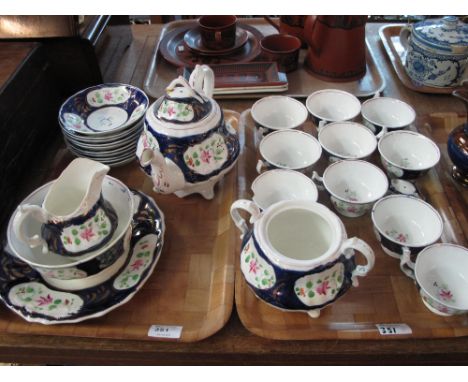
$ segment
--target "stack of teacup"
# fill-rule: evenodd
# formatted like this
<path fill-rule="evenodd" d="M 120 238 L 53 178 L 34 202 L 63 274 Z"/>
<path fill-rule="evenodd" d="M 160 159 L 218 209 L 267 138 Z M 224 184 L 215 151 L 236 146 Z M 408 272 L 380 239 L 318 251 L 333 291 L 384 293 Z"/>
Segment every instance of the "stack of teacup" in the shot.
<path fill-rule="evenodd" d="M 13 214 L 7 229 L 8 245 L 13 254 L 39 272 L 48 285 L 64 290 L 80 290 L 96 286 L 108 280 L 120 270 L 127 259 L 130 248 L 131 224 L 133 213 L 133 199 L 131 191 L 121 181 L 106 175 L 110 167 L 82 157 L 71 162 L 57 179 L 42 186 L 27 196 Z"/>

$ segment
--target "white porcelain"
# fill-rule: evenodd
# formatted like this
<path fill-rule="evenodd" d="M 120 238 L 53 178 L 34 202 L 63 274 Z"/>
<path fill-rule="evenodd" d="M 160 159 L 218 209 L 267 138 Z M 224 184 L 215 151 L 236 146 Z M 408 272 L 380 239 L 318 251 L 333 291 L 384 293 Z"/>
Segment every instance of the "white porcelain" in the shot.
<path fill-rule="evenodd" d="M 313 117 L 316 126 L 321 126 L 330 122 L 344 121 L 351 120 L 358 116 L 361 110 L 361 104 L 358 98 L 348 92 L 336 89 L 323 89 L 315 92 L 309 95 L 306 100 L 306 107 Z"/>
<path fill-rule="evenodd" d="M 98 162 L 83 158 L 79 158 L 72 161 L 52 184 L 41 205 L 20 204 L 14 216 L 13 227 L 16 236 L 32 248 L 40 246 L 44 255 L 50 251 L 62 255 L 79 255 L 97 250 L 107 243 L 114 231 L 117 224 L 114 208 L 101 195 L 102 182 L 110 167 Z M 25 231 L 25 222 L 29 219 L 34 219 L 42 225 L 42 232 L 31 236 Z"/>
<path fill-rule="evenodd" d="M 439 213 L 429 204 L 421 199 L 410 196 L 402 195 L 391 195 L 383 198 L 374 204 L 371 215 L 375 233 L 385 253 L 395 258 L 401 258 L 401 254 L 415 255 L 420 252 L 424 248 L 436 242 L 441 236 L 443 229 L 443 222 Z"/>
<path fill-rule="evenodd" d="M 416 117 L 416 113 L 410 105 L 400 100 L 389 97 L 375 97 L 366 101 L 362 104 L 361 111 L 364 123 L 373 133 L 379 137 L 388 131 L 405 128 L 411 125 L 414 121 Z"/>
<path fill-rule="evenodd" d="M 330 199 L 335 209 L 341 214 L 348 217 L 358 217 L 363 215 L 371 209 L 374 202 L 383 197 L 386 193 L 388 189 L 388 180 L 384 172 L 374 165 L 368 162 L 360 160 L 342 160 L 333 163 L 326 168 L 322 178 L 315 171 L 312 178 L 323 184 L 330 196 Z"/>
<path fill-rule="evenodd" d="M 377 147 L 377 140 L 374 134 L 367 128 L 359 123 L 351 122 L 334 122 L 318 128 L 318 141 L 329 156 L 329 161 L 335 161 L 341 159 L 363 159 L 368 157 L 374 152 Z"/>
<path fill-rule="evenodd" d="M 307 312 L 311 317 L 318 317 L 321 309 L 335 301 L 353 285 L 358 286 L 357 276 L 366 276 L 374 264 L 374 255 L 371 248 L 364 242 L 357 238 L 347 239 L 344 225 L 334 213 L 323 205 L 312 201 L 294 200 L 278 202 L 261 212 L 254 202 L 245 200 L 237 200 L 231 207 L 231 215 L 236 225 L 242 231 L 243 241 L 240 264 L 245 280 L 259 298 L 279 309 Z M 367 265 L 357 267 L 354 258 L 356 254 L 353 250 L 360 252 L 367 259 Z M 245 210 L 251 214 L 250 222 L 254 224 L 250 230 L 238 210 Z"/>
<path fill-rule="evenodd" d="M 95 260 L 102 262 L 101 255 L 106 256 L 107 251 L 112 250 L 123 239 L 125 234 L 128 230 L 133 216 L 133 198 L 129 189 L 120 181 L 107 175 L 102 184 L 102 193 L 104 198 L 110 202 L 115 208 L 118 223 L 116 229 L 107 244 L 98 250 L 87 254 L 73 257 L 50 253 L 43 253 L 40 247 L 32 248 L 17 236 L 13 227 L 13 222 L 16 210 L 10 219 L 7 230 L 7 238 L 9 247 L 12 253 L 20 259 L 28 264 L 33 268 L 42 271 L 60 271 L 74 273 L 75 278 L 82 278 L 90 276 L 85 272 L 75 272 L 74 268 L 78 267 L 83 264 Z M 37 206 L 41 205 L 50 188 L 54 182 L 50 182 L 37 189 L 24 199 L 21 204 L 26 204 Z M 24 224 L 26 233 L 32 236 L 40 233 L 42 224 L 35 219 L 27 218 Z"/>
<path fill-rule="evenodd" d="M 257 172 L 260 173 L 263 169 L 276 168 L 295 170 L 302 171 L 311 167 L 321 158 L 322 149 L 316 138 L 309 134 L 299 130 L 280 130 L 264 136 L 259 145 L 259 151 L 264 160 L 257 161 Z"/>
<path fill-rule="evenodd" d="M 251 188 L 253 192 L 253 200 L 259 208 L 263 210 L 280 201 L 287 200 L 304 200 L 317 201 L 318 197 L 318 191 L 316 186 L 310 178 L 299 172 L 290 170 L 278 169 L 274 169 L 265 172 L 257 177 L 253 182 Z"/>
<path fill-rule="evenodd" d="M 152 179 L 155 192 L 167 194 L 174 193 L 180 198 L 197 192 L 207 199 L 214 198 L 214 186 L 229 171 L 234 167 L 240 151 L 240 147 L 236 131 L 232 126 L 237 124 L 238 118 L 233 113 L 225 120 L 224 113 L 216 102 L 211 98 L 214 85 L 214 73 L 207 65 L 197 65 L 192 73 L 188 82 L 181 76 L 171 82 L 166 90 L 166 94 L 150 106 L 146 114 L 146 124 L 138 142 L 136 153 L 141 166 Z"/>
<path fill-rule="evenodd" d="M 275 130 L 294 129 L 304 124 L 307 119 L 308 115 L 306 107 L 299 101 L 291 97 L 276 95 L 262 98 L 254 103 L 251 109 L 251 115 L 257 127 L 265 134 Z"/>
<path fill-rule="evenodd" d="M 440 159 L 440 151 L 436 143 L 423 135 L 412 131 L 395 131 L 383 135 L 378 144 L 378 150 L 380 154 L 382 163 L 390 177 L 394 178 L 409 179 L 415 179 L 424 174 L 438 163 Z"/>
<path fill-rule="evenodd" d="M 429 246 L 420 252 L 414 264 L 411 260 L 409 254 L 404 254 L 400 263 L 402 271 L 407 275 L 415 280 L 420 290 L 420 294 L 423 302 L 429 310 L 436 314 L 443 316 L 448 316 L 468 313 L 468 249 L 458 245 L 446 243 L 442 243 Z"/>

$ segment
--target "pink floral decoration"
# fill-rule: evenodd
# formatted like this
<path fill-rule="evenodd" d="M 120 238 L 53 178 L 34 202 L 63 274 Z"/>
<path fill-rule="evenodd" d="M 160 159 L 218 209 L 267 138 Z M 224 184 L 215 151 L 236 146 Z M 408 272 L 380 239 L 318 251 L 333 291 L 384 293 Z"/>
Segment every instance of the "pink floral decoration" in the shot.
<path fill-rule="evenodd" d="M 450 290 L 441 289 L 439 293 L 440 297 L 445 300 L 449 300 L 453 299 L 453 296 Z"/>
<path fill-rule="evenodd" d="M 207 150 L 202 150 L 201 156 L 201 160 L 206 163 L 210 163 L 212 156 L 211 152 Z"/>
<path fill-rule="evenodd" d="M 130 265 L 130 266 L 133 271 L 138 270 L 139 270 L 140 267 L 144 265 L 144 261 L 141 259 L 136 260 L 133 264 Z"/>
<path fill-rule="evenodd" d="M 51 303 L 52 303 L 53 300 L 49 293 L 46 297 L 42 296 L 41 295 L 37 301 L 38 305 L 41 306 L 47 305 Z"/>
<path fill-rule="evenodd" d="M 256 261 L 255 260 L 251 260 L 249 266 L 249 272 L 252 273 L 252 271 L 255 275 L 256 274 L 258 270 L 258 265 Z"/>
<path fill-rule="evenodd" d="M 95 236 L 94 232 L 93 232 L 92 228 L 86 228 L 81 232 L 80 236 L 84 239 L 88 241 L 94 236 Z"/>
<path fill-rule="evenodd" d="M 111 92 L 110 91 L 107 91 L 106 93 L 105 91 L 104 98 L 105 99 L 108 101 L 112 100 L 113 96 Z"/>
<path fill-rule="evenodd" d="M 316 292 L 320 295 L 325 295 L 327 294 L 327 290 L 330 289 L 329 282 L 330 281 L 324 281 L 316 288 Z"/>

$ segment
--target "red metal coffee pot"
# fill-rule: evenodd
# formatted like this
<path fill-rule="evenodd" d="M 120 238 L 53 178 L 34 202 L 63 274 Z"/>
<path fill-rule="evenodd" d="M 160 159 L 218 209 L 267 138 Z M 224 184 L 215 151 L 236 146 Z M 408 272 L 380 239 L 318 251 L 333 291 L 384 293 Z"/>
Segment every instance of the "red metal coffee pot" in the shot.
<path fill-rule="evenodd" d="M 305 68 L 314 75 L 326 81 L 344 82 L 359 79 L 365 75 L 366 69 L 365 25 L 367 20 L 367 16 L 335 16 L 308 16 L 305 21 L 303 36 L 309 46 L 305 62 Z"/>

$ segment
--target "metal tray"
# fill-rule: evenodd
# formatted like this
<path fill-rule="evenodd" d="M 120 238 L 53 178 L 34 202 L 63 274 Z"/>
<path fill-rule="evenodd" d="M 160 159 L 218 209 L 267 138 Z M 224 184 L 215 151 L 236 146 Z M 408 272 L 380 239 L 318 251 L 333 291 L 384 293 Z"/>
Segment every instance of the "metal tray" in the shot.
<path fill-rule="evenodd" d="M 336 82 L 328 82 L 317 79 L 306 71 L 303 66 L 303 62 L 306 54 L 306 50 L 301 50 L 299 58 L 299 66 L 297 70 L 287 74 L 289 85 L 288 90 L 283 93 L 292 97 L 301 98 L 305 98 L 315 91 L 328 88 L 333 88 L 347 91 L 359 97 L 364 98 L 371 97 L 383 90 L 386 86 L 384 78 L 377 64 L 373 53 L 370 48 L 369 42 L 366 40 L 367 52 L 367 69 L 366 74 L 361 80 L 342 83 Z M 163 40 L 165 35 L 178 28 L 179 28 L 194 22 L 191 20 L 182 20 L 169 23 L 162 30 L 159 41 L 156 45 L 154 49 L 148 70 L 145 77 L 144 85 L 144 89 L 147 94 L 154 98 L 159 98 L 163 93 L 165 88 L 178 74 L 178 68 L 165 60 L 160 53 L 160 45 Z M 262 18 L 242 19 L 245 24 L 256 28 L 265 36 L 278 32 Z M 231 94 L 215 95 L 217 99 L 226 98 L 260 98 L 265 96 L 265 93 L 248 93 L 244 94 Z"/>

